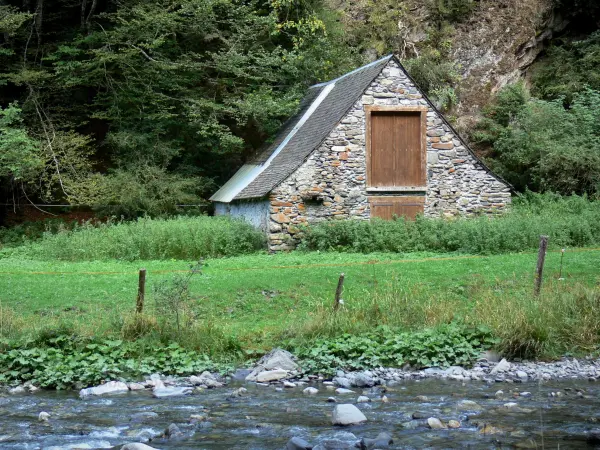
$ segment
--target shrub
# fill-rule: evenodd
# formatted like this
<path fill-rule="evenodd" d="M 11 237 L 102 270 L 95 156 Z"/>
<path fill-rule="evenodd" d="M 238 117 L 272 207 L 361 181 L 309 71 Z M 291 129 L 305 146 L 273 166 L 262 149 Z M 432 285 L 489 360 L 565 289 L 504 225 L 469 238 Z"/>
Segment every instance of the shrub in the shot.
<path fill-rule="evenodd" d="M 445 367 L 453 365 L 468 365 L 475 361 L 482 350 L 489 347 L 497 342 L 488 330 L 482 327 L 477 329 L 469 328 L 453 323 L 410 333 L 381 327 L 376 332 L 357 336 L 348 334 L 332 339 L 320 339 L 308 348 L 299 349 L 297 354 L 303 362 L 303 369 L 313 373 L 333 374 L 336 369 L 355 370 L 363 370 L 381 366 L 390 367 L 400 367 L 406 363 L 415 368 L 432 367 L 432 366 Z"/>
<path fill-rule="evenodd" d="M 461 252 L 475 254 L 514 252 L 537 248 L 540 234 L 550 235 L 550 245 L 566 247 L 581 247 L 600 243 L 600 203 L 583 196 L 574 196 L 566 198 L 551 194 L 528 194 L 515 199 L 513 211 L 497 217 L 460 218 L 455 220 L 417 218 L 414 222 L 401 218 L 391 221 L 374 219 L 370 221 L 338 221 L 326 222 L 306 228 L 301 248 L 309 250 L 360 252 L 408 252 L 421 251 L 444 252 Z"/>
<path fill-rule="evenodd" d="M 33 258 L 77 261 L 84 260 L 103 260 L 114 259 L 131 261 L 142 259 L 151 260 L 166 259 L 197 260 L 203 257 L 218 257 L 244 254 L 254 252 L 264 248 L 265 236 L 246 222 L 222 217 L 202 217 L 176 217 L 168 219 L 142 218 L 132 222 L 108 223 L 94 226 L 87 224 L 53 234 L 46 233 L 43 240 L 14 249 L 6 249 L 4 253 Z"/>

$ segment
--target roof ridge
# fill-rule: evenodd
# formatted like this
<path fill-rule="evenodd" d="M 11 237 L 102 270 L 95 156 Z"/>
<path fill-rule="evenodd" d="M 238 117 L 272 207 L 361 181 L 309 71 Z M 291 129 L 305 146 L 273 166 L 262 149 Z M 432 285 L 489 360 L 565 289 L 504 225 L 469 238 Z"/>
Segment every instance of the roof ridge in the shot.
<path fill-rule="evenodd" d="M 360 71 L 371 67 L 380 63 L 384 61 L 391 60 L 394 56 L 394 54 L 390 54 L 370 63 L 357 68 L 348 73 L 344 74 L 337 78 L 329 81 L 316 84 L 309 87 L 309 88 L 313 88 L 325 86 L 329 84 L 334 83 L 338 81 L 354 74 Z"/>

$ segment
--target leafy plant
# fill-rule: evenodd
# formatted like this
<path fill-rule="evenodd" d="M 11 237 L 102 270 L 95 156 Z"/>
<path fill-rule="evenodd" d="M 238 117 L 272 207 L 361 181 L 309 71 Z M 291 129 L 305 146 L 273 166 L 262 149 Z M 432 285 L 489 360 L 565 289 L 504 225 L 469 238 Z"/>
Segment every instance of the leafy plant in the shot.
<path fill-rule="evenodd" d="M 304 370 L 313 373 L 333 374 L 337 369 L 350 370 L 364 370 L 382 366 L 389 367 L 400 367 L 408 363 L 415 368 L 434 367 L 446 367 L 452 365 L 468 365 L 474 362 L 482 350 L 499 343 L 487 328 L 482 327 L 474 329 L 453 323 L 412 333 L 385 328 L 381 328 L 372 333 L 358 336 L 346 334 L 337 338 L 319 340 L 308 348 L 301 348 L 297 354 L 301 359 Z"/>

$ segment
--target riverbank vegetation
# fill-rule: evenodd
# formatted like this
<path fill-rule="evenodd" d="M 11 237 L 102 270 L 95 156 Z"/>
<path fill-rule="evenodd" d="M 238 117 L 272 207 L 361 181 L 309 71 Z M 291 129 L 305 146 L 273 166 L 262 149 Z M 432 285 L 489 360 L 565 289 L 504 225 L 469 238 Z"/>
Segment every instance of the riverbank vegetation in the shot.
<path fill-rule="evenodd" d="M 598 264 L 600 249 L 567 249 L 564 258 L 558 249 L 548 253 L 542 295 L 533 297 L 533 273 L 537 253 L 490 255 L 471 255 L 416 253 L 405 254 L 379 253 L 370 254 L 301 252 L 274 255 L 260 254 L 207 260 L 192 273 L 187 263 L 173 260 L 158 261 L 52 262 L 14 258 L 0 258 L 0 328 L 3 351 L 54 347 L 52 339 L 66 336 L 84 349 L 87 343 L 97 344 L 107 340 L 133 344 L 140 358 L 152 355 L 154 350 L 175 343 L 199 356 L 206 355 L 215 363 L 241 363 L 279 345 L 307 357 L 306 367 L 325 370 L 327 358 L 334 357 L 348 367 L 376 365 L 389 345 L 388 337 L 397 336 L 400 340 L 389 358 L 424 365 L 402 349 L 413 348 L 411 335 L 431 336 L 432 347 L 423 350 L 422 358 L 439 358 L 440 365 L 463 362 L 481 349 L 492 345 L 509 357 L 552 358 L 567 354 L 586 354 L 599 350 L 600 329 L 596 319 L 600 311 Z M 149 271 L 146 303 L 143 314 L 134 313 L 138 270 L 142 265 Z M 345 272 L 344 303 L 337 312 L 332 311 L 334 294 L 340 272 Z M 365 356 L 363 343 L 378 341 Z M 310 356 L 312 348 L 321 348 L 320 357 Z"/>

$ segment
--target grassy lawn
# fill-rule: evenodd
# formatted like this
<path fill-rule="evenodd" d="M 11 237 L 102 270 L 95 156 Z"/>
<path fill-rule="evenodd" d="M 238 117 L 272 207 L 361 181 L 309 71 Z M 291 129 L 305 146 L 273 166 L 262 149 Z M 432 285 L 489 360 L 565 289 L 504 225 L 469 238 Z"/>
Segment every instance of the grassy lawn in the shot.
<path fill-rule="evenodd" d="M 486 256 L 418 254 L 380 254 L 306 253 L 296 252 L 291 254 L 257 255 L 206 260 L 201 275 L 194 275 L 190 284 L 194 314 L 203 322 L 212 324 L 250 345 L 269 345 L 295 328 L 314 329 L 331 307 L 339 273 L 345 273 L 344 308 L 352 313 L 354 323 L 343 326 L 367 326 L 377 320 L 394 325 L 411 326 L 430 325 L 473 311 L 476 302 L 486 299 L 519 298 L 523 303 L 531 300 L 532 280 L 537 254 L 531 253 Z M 38 327 L 51 320 L 69 320 L 77 322 L 92 333 L 113 330 L 134 307 L 137 287 L 137 270 L 142 266 L 148 270 L 148 310 L 152 311 L 154 286 L 188 270 L 190 263 L 181 261 L 103 262 L 50 262 L 6 258 L 0 260 L 0 305 L 22 319 L 22 327 Z M 558 281 L 560 252 L 549 252 L 546 260 L 544 296 L 551 297 L 579 286 L 596 286 L 600 281 L 600 249 L 571 249 L 564 256 L 563 281 Z M 415 317 L 405 317 L 409 309 Z"/>

